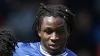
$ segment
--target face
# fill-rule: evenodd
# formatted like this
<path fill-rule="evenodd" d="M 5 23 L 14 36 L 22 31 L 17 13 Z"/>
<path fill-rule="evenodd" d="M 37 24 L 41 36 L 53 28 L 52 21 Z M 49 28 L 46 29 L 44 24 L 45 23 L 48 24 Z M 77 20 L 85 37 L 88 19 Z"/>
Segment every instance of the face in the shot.
<path fill-rule="evenodd" d="M 60 53 L 64 51 L 65 51 L 67 39 L 68 36 L 66 23 L 65 23 L 64 19 L 60 17 L 55 17 L 51 16 L 49 17 L 44 17 L 42 21 L 41 28 L 41 29 L 38 33 L 41 38 L 41 43 L 44 50 L 52 54 L 55 54 Z"/>

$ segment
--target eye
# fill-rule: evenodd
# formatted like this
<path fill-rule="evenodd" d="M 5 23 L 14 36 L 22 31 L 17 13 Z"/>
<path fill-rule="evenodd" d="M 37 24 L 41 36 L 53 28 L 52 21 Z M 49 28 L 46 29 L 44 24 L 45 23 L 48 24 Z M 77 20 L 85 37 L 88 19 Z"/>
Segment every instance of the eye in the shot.
<path fill-rule="evenodd" d="M 49 28 L 46 30 L 44 31 L 48 34 L 50 34 L 54 31 L 53 30 Z"/>

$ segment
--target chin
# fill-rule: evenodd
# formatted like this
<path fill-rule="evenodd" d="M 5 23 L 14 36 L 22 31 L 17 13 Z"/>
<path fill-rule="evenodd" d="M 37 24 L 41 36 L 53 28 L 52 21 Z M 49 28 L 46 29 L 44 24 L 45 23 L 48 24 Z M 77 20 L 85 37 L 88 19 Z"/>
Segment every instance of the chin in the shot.
<path fill-rule="evenodd" d="M 50 49 L 49 52 L 51 55 L 57 55 L 61 53 L 62 52 L 61 49 L 62 48 L 58 49 Z"/>
<path fill-rule="evenodd" d="M 57 55 L 61 53 L 61 51 L 53 51 L 49 52 L 51 55 Z"/>

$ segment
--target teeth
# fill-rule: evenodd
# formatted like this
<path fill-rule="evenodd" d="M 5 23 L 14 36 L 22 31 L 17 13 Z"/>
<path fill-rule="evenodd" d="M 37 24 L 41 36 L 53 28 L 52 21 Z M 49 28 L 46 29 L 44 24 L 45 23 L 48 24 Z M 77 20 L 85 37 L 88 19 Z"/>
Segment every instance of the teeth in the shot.
<path fill-rule="evenodd" d="M 59 46 L 49 46 L 54 49 L 59 48 Z"/>
<path fill-rule="evenodd" d="M 58 46 L 60 46 L 55 44 L 50 46 L 56 46 L 54 47 Z"/>

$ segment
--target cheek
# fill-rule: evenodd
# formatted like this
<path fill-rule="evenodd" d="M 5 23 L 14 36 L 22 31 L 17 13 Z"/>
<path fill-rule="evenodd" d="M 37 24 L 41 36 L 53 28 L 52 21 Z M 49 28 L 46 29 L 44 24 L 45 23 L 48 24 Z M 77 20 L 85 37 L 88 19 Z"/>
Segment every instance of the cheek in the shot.
<path fill-rule="evenodd" d="M 65 35 L 60 35 L 59 37 L 59 41 L 60 40 L 64 41 L 68 39 L 67 38 Z"/>
<path fill-rule="evenodd" d="M 60 40 L 67 40 L 69 36 L 68 33 L 62 33 L 64 34 L 59 34 L 59 36 L 58 36 Z"/>
<path fill-rule="evenodd" d="M 41 34 L 41 40 L 42 44 L 46 47 L 48 46 L 50 36 L 43 32 Z"/>
<path fill-rule="evenodd" d="M 41 32 L 41 39 L 44 41 L 48 41 L 50 36 L 45 33 L 46 32 Z"/>

